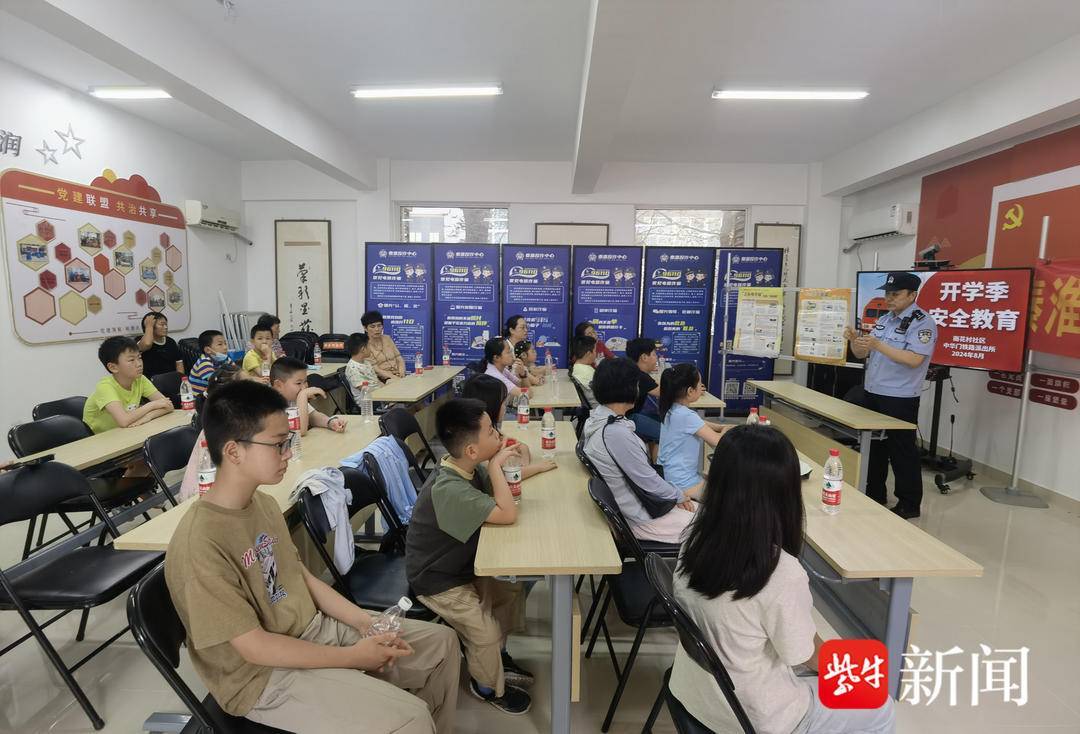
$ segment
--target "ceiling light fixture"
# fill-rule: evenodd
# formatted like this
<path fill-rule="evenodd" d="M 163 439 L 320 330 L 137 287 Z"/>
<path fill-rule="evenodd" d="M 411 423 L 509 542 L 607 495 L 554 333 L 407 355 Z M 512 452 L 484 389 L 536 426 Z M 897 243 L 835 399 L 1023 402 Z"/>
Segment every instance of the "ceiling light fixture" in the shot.
<path fill-rule="evenodd" d="M 426 87 L 415 86 L 405 87 L 355 87 L 351 92 L 354 97 L 360 99 L 426 98 L 449 97 L 464 97 L 497 96 L 502 94 L 503 90 L 501 84 L 434 86 Z"/>
<path fill-rule="evenodd" d="M 172 96 L 167 92 L 159 88 L 132 86 L 111 86 L 107 87 L 91 87 L 89 93 L 93 96 L 100 99 L 168 99 Z"/>
<path fill-rule="evenodd" d="M 713 91 L 712 98 L 726 100 L 736 99 L 747 100 L 817 100 L 840 101 L 860 100 L 868 97 L 868 92 L 859 90 L 753 90 L 719 89 Z"/>

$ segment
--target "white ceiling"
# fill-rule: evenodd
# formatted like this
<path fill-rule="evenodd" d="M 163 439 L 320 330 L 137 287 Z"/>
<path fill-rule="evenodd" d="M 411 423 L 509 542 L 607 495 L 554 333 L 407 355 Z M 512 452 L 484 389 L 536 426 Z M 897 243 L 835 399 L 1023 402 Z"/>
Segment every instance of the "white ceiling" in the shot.
<path fill-rule="evenodd" d="M 628 16 L 625 31 L 634 35 L 617 64 L 634 70 L 603 158 L 612 161 L 795 162 L 822 160 L 1080 32 L 1080 2 L 1073 0 L 913 0 L 882 2 L 857 0 L 606 0 Z M 237 19 L 226 22 L 219 0 L 146 0 L 144 5 L 183 14 L 198 29 L 378 157 L 421 160 L 572 160 L 588 44 L 589 0 L 287 0 L 236 0 Z M 14 17 L 0 13 L 0 55 L 18 63 L 75 88 L 138 81 Z M 273 158 L 280 152 L 271 140 L 240 134 L 207 115 L 175 102 L 125 103 L 128 110 L 241 158 Z M 354 85 L 501 81 L 506 91 L 500 98 L 462 100 L 356 101 L 347 92 Z M 717 102 L 709 99 L 710 90 L 719 85 L 867 88 L 870 98 L 854 103 Z"/>

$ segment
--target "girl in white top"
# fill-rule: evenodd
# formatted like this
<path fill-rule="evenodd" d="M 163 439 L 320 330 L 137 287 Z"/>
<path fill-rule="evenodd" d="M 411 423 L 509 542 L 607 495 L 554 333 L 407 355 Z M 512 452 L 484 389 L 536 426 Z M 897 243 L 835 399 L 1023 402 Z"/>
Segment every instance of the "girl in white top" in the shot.
<path fill-rule="evenodd" d="M 784 435 L 772 427 L 740 425 L 727 432 L 718 444 L 696 517 L 686 531 L 674 580 L 674 594 L 700 628 L 729 673 L 737 697 L 757 732 L 764 734 L 786 734 L 810 732 L 883 734 L 894 730 L 894 712 L 891 697 L 879 709 L 827 709 L 818 701 L 817 678 L 798 678 L 791 668 L 800 664 L 816 672 L 821 641 L 811 616 L 812 601 L 807 575 L 799 561 L 804 521 L 799 464 L 794 448 Z M 677 650 L 670 683 L 672 693 L 694 717 L 714 731 L 737 731 L 741 728 L 713 677 L 691 660 L 680 646 Z"/>
<path fill-rule="evenodd" d="M 484 373 L 492 376 L 502 381 L 506 386 L 512 400 L 516 399 L 521 393 L 519 386 L 522 382 L 510 369 L 514 361 L 513 350 L 508 340 L 499 336 L 488 340 L 485 344 L 484 362 L 485 366 Z"/>

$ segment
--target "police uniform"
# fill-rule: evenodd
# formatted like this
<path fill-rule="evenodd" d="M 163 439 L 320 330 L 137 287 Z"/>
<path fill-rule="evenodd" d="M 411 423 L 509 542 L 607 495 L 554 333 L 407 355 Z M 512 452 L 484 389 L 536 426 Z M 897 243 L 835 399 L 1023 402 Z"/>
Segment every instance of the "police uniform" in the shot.
<path fill-rule="evenodd" d="M 898 315 L 888 312 L 877 319 L 870 333 L 882 343 L 898 349 L 909 351 L 926 357 L 922 364 L 914 368 L 900 364 L 879 351 L 871 350 L 866 359 L 864 407 L 901 420 L 917 424 L 920 394 L 937 338 L 937 326 L 932 318 L 913 303 Z M 898 507 L 918 512 L 922 497 L 922 482 L 921 465 L 914 431 L 887 431 L 885 440 L 871 441 L 866 494 L 884 505 L 887 498 L 886 481 L 890 461 L 893 468 Z M 921 282 L 917 276 L 902 272 L 888 274 L 883 290 L 917 290 Z"/>

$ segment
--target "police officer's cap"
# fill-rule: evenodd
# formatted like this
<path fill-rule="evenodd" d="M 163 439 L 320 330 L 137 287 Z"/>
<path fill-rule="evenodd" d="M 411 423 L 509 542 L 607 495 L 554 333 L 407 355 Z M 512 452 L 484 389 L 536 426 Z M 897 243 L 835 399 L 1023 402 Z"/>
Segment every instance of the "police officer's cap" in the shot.
<path fill-rule="evenodd" d="M 901 271 L 888 272 L 884 285 L 878 289 L 887 292 L 899 290 L 904 290 L 917 291 L 922 283 L 921 279 L 913 273 Z"/>

